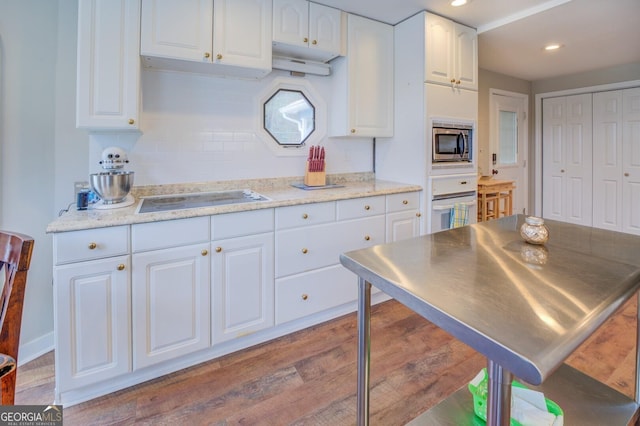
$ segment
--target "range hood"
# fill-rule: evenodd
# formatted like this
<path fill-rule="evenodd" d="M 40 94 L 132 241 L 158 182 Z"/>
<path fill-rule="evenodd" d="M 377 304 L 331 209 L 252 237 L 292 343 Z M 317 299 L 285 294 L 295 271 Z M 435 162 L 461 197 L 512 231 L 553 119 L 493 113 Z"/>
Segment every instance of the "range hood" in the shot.
<path fill-rule="evenodd" d="M 329 76 L 331 73 L 331 65 L 328 63 L 318 62 L 304 59 L 300 59 L 277 56 L 274 55 L 272 59 L 272 68 L 299 73 L 310 74 L 322 76 Z"/>

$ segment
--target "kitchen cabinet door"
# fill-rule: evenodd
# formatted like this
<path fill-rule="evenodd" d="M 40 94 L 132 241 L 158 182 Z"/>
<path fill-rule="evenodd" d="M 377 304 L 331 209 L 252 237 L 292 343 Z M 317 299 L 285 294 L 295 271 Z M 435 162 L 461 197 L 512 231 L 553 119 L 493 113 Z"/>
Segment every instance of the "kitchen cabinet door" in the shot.
<path fill-rule="evenodd" d="M 216 241 L 212 242 L 212 312 L 211 316 L 212 326 L 212 343 L 216 344 L 244 336 L 257 331 L 274 326 L 274 238 L 272 233 L 267 233 Z"/>
<path fill-rule="evenodd" d="M 350 14 L 348 18 L 347 54 L 332 61 L 333 69 L 332 83 L 333 87 L 329 129 L 330 136 L 377 137 L 393 137 L 394 98 L 393 89 L 394 38 L 392 26 L 386 24 Z"/>
<path fill-rule="evenodd" d="M 386 219 L 386 241 L 387 243 L 415 237 L 419 235 L 419 214 L 415 211 L 404 211 L 402 212 L 388 213 Z"/>
<path fill-rule="evenodd" d="M 477 90 L 478 76 L 477 34 L 474 29 L 454 22 L 442 17 L 427 13 L 426 15 L 425 76 L 426 82 L 440 84 L 463 89 Z"/>
<path fill-rule="evenodd" d="M 213 41 L 214 63 L 222 65 L 263 70 L 265 75 L 271 71 L 272 59 L 272 0 L 214 0 L 214 30 Z"/>
<path fill-rule="evenodd" d="M 259 78 L 271 72 L 272 5 L 270 0 L 189 0 L 185 1 L 165 0 L 143 0 L 140 53 L 145 67 L 230 76 L 244 78 Z"/>
<path fill-rule="evenodd" d="M 133 254 L 133 280 L 135 284 L 132 289 L 133 333 L 133 351 L 134 369 L 139 369 L 182 356 L 209 347 L 210 324 L 209 317 L 210 303 L 210 268 L 209 243 Z"/>
<path fill-rule="evenodd" d="M 273 49 L 275 53 L 287 57 L 315 60 L 325 62 L 344 54 L 343 33 L 346 28 L 346 13 L 341 10 L 303 0 L 273 0 Z"/>
<path fill-rule="evenodd" d="M 56 401 L 60 401 L 60 393 L 121 376 L 131 371 L 130 354 L 131 347 L 130 342 L 131 313 L 130 294 L 131 287 L 130 272 L 130 257 L 127 255 L 110 258 L 62 265 L 54 267 L 55 351 Z"/>
<path fill-rule="evenodd" d="M 138 130 L 140 74 L 139 46 L 140 36 L 140 0 L 88 0 L 78 2 L 78 32 L 76 106 L 76 127 L 83 128 L 105 130 Z"/>
<path fill-rule="evenodd" d="M 542 178 L 543 202 L 543 217 L 588 226 L 592 226 L 592 143 L 592 98 L 589 94 L 543 99 L 543 174 Z"/>
<path fill-rule="evenodd" d="M 140 55 L 148 55 L 192 61 L 211 62 L 213 25 L 213 0 L 142 0 Z"/>

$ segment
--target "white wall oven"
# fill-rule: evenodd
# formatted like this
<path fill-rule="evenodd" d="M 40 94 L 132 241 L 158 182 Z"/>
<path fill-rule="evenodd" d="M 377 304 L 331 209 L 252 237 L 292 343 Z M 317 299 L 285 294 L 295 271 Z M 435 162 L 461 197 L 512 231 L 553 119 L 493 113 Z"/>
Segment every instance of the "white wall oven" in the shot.
<path fill-rule="evenodd" d="M 432 163 L 447 162 L 472 162 L 473 125 L 458 123 L 447 123 L 434 121 L 432 127 Z"/>
<path fill-rule="evenodd" d="M 430 206 L 430 220 L 429 233 L 439 232 L 450 228 L 451 217 L 454 213 L 454 208 L 457 204 L 466 210 L 469 223 L 477 223 L 477 174 L 472 174 L 463 174 L 436 176 L 430 176 L 431 195 Z"/>

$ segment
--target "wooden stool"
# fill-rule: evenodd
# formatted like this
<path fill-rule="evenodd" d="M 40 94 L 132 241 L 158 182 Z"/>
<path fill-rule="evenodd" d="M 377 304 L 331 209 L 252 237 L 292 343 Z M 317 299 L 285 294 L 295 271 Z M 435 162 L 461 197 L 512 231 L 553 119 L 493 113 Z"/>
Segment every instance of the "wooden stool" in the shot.
<path fill-rule="evenodd" d="M 478 181 L 478 222 L 485 221 L 492 218 L 496 219 L 502 216 L 508 216 L 512 215 L 512 206 L 513 190 L 515 189 L 514 182 L 501 180 L 488 179 Z"/>

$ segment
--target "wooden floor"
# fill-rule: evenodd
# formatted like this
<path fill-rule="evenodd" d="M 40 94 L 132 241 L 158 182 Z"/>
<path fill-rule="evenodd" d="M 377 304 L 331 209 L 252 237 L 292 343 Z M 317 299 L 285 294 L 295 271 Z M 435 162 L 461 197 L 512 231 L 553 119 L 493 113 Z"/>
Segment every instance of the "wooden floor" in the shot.
<path fill-rule="evenodd" d="M 130 425 L 134 424 L 193 425 L 205 424 L 214 425 L 351 425 L 355 423 L 356 361 L 356 317 L 352 314 L 291 335 L 81 404 L 64 409 L 64 425 Z M 483 357 L 395 301 L 390 301 L 374 307 L 372 311 L 371 377 L 371 425 L 402 425 L 426 410 L 469 381 L 486 364 Z M 635 381 L 634 377 L 637 303 L 634 297 L 570 358 L 570 364 L 627 395 L 633 396 Z M 50 404 L 54 398 L 53 354 L 49 353 L 19 368 L 16 404 Z"/>

